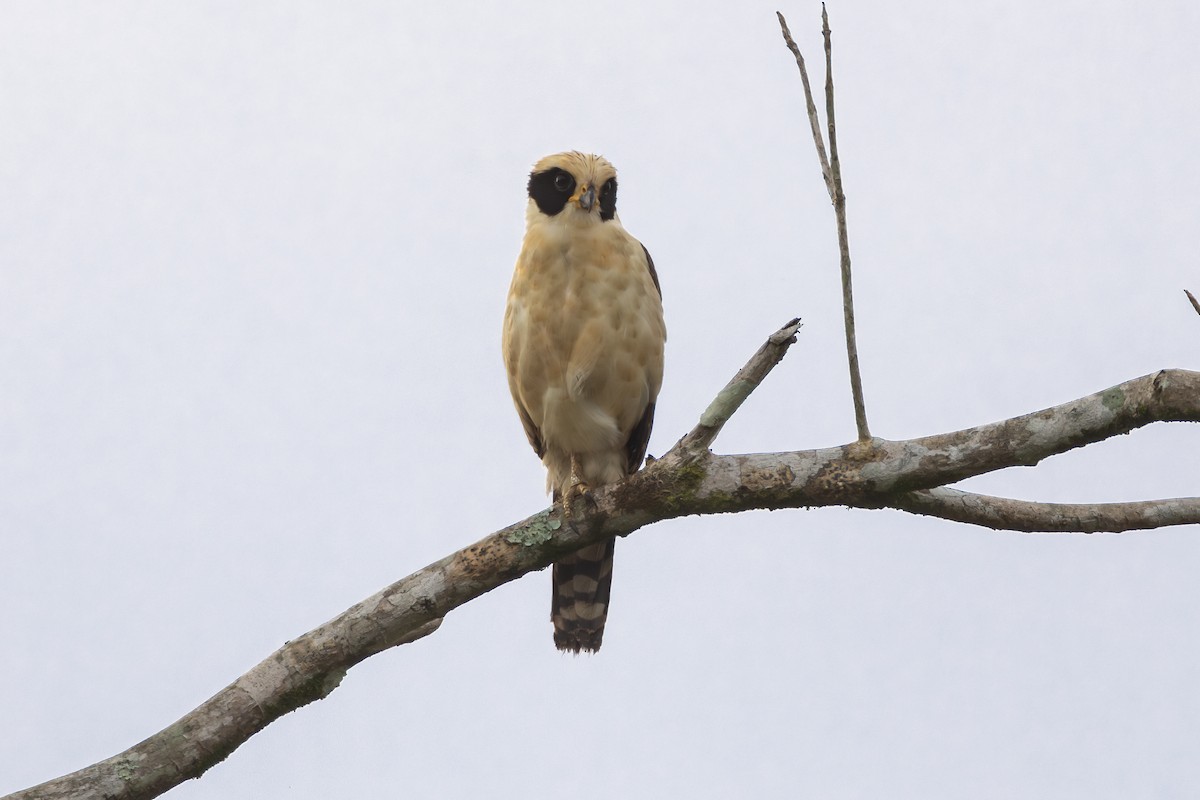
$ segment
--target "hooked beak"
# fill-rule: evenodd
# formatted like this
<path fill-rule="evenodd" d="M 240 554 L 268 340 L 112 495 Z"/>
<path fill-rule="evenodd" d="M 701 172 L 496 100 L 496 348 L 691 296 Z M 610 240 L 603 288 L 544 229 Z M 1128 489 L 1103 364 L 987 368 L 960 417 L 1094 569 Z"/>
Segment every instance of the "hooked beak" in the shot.
<path fill-rule="evenodd" d="M 579 207 L 586 211 L 590 212 L 596 201 L 596 192 L 594 186 L 588 185 L 583 193 L 579 196 L 578 201 Z"/>

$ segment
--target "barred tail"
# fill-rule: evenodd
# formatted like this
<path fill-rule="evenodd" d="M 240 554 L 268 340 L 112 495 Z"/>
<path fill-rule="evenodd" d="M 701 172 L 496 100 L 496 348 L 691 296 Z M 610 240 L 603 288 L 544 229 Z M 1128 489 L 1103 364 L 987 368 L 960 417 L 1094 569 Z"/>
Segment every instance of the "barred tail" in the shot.
<path fill-rule="evenodd" d="M 554 563 L 552 580 L 553 586 L 551 620 L 553 624 L 555 645 L 559 650 L 577 653 L 583 651 L 594 652 L 600 649 L 607 615 L 611 586 L 613 557 L 616 538 L 586 547 Z"/>

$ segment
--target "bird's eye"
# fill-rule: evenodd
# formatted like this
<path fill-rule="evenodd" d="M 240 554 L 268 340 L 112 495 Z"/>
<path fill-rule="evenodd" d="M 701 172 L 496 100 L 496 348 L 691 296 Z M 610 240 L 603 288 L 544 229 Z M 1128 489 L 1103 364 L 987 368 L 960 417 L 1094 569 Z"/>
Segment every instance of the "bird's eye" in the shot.
<path fill-rule="evenodd" d="M 610 178 L 603 185 L 601 189 L 601 195 L 604 196 L 608 195 L 615 191 L 616 185 L 615 180 Z"/>
<path fill-rule="evenodd" d="M 555 189 L 561 192 L 568 192 L 572 190 L 574 185 L 574 181 L 568 173 L 564 172 L 558 172 L 554 177 L 553 181 Z"/>

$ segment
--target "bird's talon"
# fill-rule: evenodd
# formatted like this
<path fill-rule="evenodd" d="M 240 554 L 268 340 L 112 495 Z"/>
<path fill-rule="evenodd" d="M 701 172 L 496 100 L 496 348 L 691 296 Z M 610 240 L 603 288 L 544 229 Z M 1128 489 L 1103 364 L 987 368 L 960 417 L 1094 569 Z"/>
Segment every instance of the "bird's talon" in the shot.
<path fill-rule="evenodd" d="M 577 478 L 573 478 L 564 495 L 562 503 L 565 517 L 570 518 L 573 514 L 574 504 L 577 499 L 581 498 L 585 498 L 590 490 L 589 486 Z"/>

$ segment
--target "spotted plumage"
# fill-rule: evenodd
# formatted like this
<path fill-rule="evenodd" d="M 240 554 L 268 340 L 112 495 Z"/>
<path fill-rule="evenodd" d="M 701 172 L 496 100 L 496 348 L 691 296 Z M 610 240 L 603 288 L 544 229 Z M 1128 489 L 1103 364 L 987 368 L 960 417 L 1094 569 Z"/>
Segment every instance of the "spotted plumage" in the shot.
<path fill-rule="evenodd" d="M 547 468 L 547 488 L 569 513 L 574 500 L 589 488 L 619 481 L 639 469 L 646 452 L 662 377 L 665 330 L 658 278 L 648 251 L 624 229 L 616 212 L 617 182 L 615 168 L 602 157 L 572 151 L 545 157 L 534 166 L 527 188 L 526 233 L 509 292 L 503 331 L 503 352 L 511 394 L 530 443 Z M 573 652 L 599 650 L 609 604 L 614 539 L 585 548 L 554 563 L 552 617 L 556 647 Z"/>

